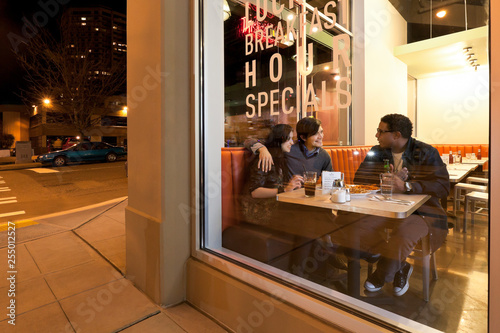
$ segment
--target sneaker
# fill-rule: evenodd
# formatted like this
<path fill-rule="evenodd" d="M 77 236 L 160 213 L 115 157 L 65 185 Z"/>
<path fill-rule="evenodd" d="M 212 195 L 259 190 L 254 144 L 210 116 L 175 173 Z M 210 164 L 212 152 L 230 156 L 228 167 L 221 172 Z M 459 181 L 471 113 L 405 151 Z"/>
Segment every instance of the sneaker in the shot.
<path fill-rule="evenodd" d="M 381 290 L 384 285 L 384 282 L 379 281 L 379 280 L 373 273 L 365 282 L 364 286 L 367 291 L 374 292 Z"/>
<path fill-rule="evenodd" d="M 403 296 L 401 295 L 405 294 L 409 287 L 409 279 L 412 273 L 413 269 L 412 265 L 408 263 L 407 264 L 406 260 L 401 268 L 395 275 L 393 283 L 393 291 L 394 295 L 399 296 Z"/>

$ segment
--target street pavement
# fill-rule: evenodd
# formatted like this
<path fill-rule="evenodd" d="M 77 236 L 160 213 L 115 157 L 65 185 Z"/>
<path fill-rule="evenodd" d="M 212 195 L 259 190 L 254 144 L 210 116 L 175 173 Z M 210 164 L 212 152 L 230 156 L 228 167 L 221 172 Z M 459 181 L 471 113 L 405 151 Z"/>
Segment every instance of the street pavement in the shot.
<path fill-rule="evenodd" d="M 169 308 L 164 308 L 156 304 L 134 285 L 134 276 L 126 276 L 125 227 L 125 209 L 129 198 L 125 196 L 83 207 L 45 215 L 22 219 L 26 212 L 8 216 L 6 222 L 0 222 L 0 259 L 0 269 L 4 278 L 0 279 L 0 307 L 5 313 L 0 318 L 0 332 L 71 332 L 86 333 L 113 332 L 136 333 L 140 332 L 191 333 L 205 332 L 222 333 L 227 331 L 186 302 Z M 5 182 L 3 171 L 26 170 L 36 173 L 53 173 L 52 168 L 41 168 L 39 163 L 14 164 L 7 158 L 0 158 L 0 208 L 17 202 L 17 197 L 10 195 L 11 189 Z M 73 168 L 53 171 L 71 172 L 78 171 Z M 13 261 L 8 261 L 8 256 L 14 254 Z M 0 209 L 0 218 L 6 212 Z M 12 301 L 16 306 L 12 311 Z"/>
<path fill-rule="evenodd" d="M 187 303 L 168 308 L 161 308 L 134 286 L 134 276 L 126 276 L 125 245 L 125 209 L 129 200 L 125 197 L 73 210 L 38 217 L 14 223 L 0 223 L 0 261 L 0 269 L 4 277 L 0 280 L 0 311 L 4 311 L 0 318 L 0 332 L 67 332 L 92 333 L 123 332 L 127 333 L 144 332 L 194 333 L 203 332 L 221 333 L 226 331 Z M 6 308 L 12 304 L 14 299 L 14 310 Z M 8 262 L 7 254 L 15 256 Z M 14 317 L 15 327 L 11 324 Z"/>

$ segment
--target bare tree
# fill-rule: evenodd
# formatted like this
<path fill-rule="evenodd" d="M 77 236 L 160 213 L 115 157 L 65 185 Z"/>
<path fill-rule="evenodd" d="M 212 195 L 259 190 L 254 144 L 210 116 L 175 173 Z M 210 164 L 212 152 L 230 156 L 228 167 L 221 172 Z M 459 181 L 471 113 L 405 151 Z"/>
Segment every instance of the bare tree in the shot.
<path fill-rule="evenodd" d="M 51 104 L 47 113 L 47 121 L 71 126 L 80 133 L 82 137 L 88 135 L 93 128 L 100 124 L 101 117 L 117 110 L 118 106 L 112 107 L 104 104 L 107 98 L 114 95 L 125 87 L 126 77 L 126 65 L 124 56 L 118 61 L 112 61 L 110 54 L 100 54 L 92 53 L 94 47 L 89 39 L 79 39 L 77 28 L 67 24 L 61 24 L 61 38 L 56 38 L 47 31 L 41 30 L 37 36 L 31 39 L 22 52 L 18 52 L 18 59 L 25 70 L 28 83 L 28 88 L 21 94 L 27 105 L 40 104 L 43 99 L 50 98 Z"/>

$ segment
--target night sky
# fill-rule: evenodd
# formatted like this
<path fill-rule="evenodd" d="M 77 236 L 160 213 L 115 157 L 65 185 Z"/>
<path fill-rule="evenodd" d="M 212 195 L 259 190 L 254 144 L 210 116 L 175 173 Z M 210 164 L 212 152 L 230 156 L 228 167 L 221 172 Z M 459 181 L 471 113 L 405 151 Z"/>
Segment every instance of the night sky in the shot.
<path fill-rule="evenodd" d="M 102 5 L 126 14 L 126 0 L 58 0 L 63 3 L 68 2 L 64 5 L 60 5 L 57 0 L 0 0 L 0 104 L 22 104 L 22 100 L 18 97 L 19 89 L 24 85 L 23 72 L 19 67 L 17 63 L 16 56 L 12 50 L 12 45 L 8 37 L 12 33 L 17 35 L 23 37 L 22 28 L 27 24 L 23 21 L 23 17 L 32 23 L 34 15 L 42 19 L 47 19 L 46 27 L 52 30 L 57 29 L 58 24 L 61 15 L 65 8 L 76 7 L 83 7 L 97 5 Z M 53 5 L 48 6 L 46 10 L 39 4 L 57 4 L 58 8 Z"/>

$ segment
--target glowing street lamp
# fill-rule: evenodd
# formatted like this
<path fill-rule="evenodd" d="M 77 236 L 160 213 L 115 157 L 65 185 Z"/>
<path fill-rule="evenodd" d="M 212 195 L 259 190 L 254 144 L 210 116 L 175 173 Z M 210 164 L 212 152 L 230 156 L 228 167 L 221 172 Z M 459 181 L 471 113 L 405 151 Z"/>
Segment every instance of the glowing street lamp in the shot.
<path fill-rule="evenodd" d="M 47 98 L 46 97 L 43 101 L 44 105 L 48 106 L 49 105 L 51 104 L 51 100 Z"/>

